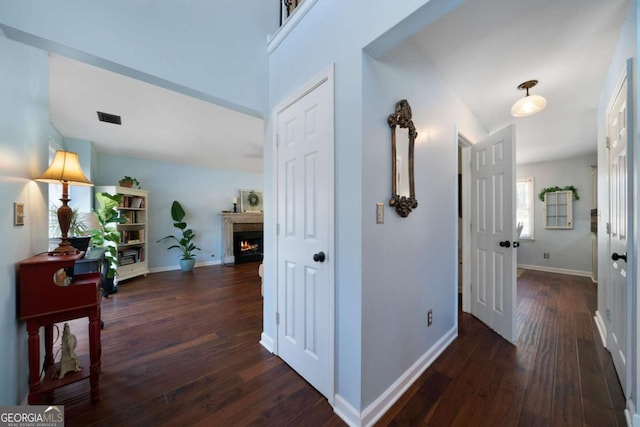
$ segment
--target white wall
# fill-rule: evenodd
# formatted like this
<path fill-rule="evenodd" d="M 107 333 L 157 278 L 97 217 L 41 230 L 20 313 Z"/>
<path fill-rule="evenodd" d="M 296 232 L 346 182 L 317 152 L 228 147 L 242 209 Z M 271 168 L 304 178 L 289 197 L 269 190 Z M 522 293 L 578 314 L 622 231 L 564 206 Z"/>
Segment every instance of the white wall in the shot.
<path fill-rule="evenodd" d="M 22 402 L 28 392 L 27 347 L 27 335 L 24 323 L 17 320 L 16 263 L 47 249 L 47 184 L 38 184 L 32 179 L 44 171 L 48 165 L 48 145 L 50 140 L 60 143 L 60 137 L 48 122 L 48 60 L 45 52 L 10 41 L 0 32 L 0 111 L 0 222 L 3 243 L 0 248 L 0 334 L 3 344 L 0 349 L 0 405 L 14 405 Z M 13 202 L 25 203 L 25 226 L 13 226 Z"/>
<path fill-rule="evenodd" d="M 593 178 L 591 166 L 597 163 L 596 154 L 574 158 L 517 166 L 517 178 L 534 177 L 534 196 L 535 240 L 520 240 L 520 247 L 517 254 L 518 265 L 535 266 L 544 268 L 566 270 L 574 274 L 590 275 L 592 268 L 592 247 L 590 225 L 590 209 L 596 204 L 593 200 Z M 564 187 L 570 185 L 575 186 L 581 199 L 573 201 L 573 229 L 562 230 L 558 229 L 544 229 L 545 214 L 543 210 L 544 204 L 537 196 L 543 188 L 555 186 Z M 544 253 L 550 253 L 549 259 L 542 258 Z"/>
<path fill-rule="evenodd" d="M 117 72 L 250 114 L 261 117 L 268 102 L 266 35 L 278 28 L 278 1 L 250 0 L 240 1 L 230 0 L 191 0 L 187 2 L 168 2 L 116 0 L 101 2 L 77 0 L 25 1 L 0 1 L 0 25 L 11 38 Z"/>
<path fill-rule="evenodd" d="M 455 128 L 473 140 L 479 140 L 487 134 L 476 118 L 436 71 L 412 44 L 405 42 L 377 60 L 366 56 L 363 65 L 363 112 L 362 181 L 362 300 L 363 406 L 369 405 L 384 392 L 418 360 L 429 352 L 439 338 L 457 331 L 457 201 L 458 193 L 457 162 L 458 144 Z M 418 206 L 407 218 L 400 217 L 388 203 L 391 193 L 391 155 L 390 130 L 386 119 L 395 109 L 395 102 L 405 98 L 409 101 L 418 135 L 415 148 L 415 181 Z M 385 224 L 375 224 L 375 202 L 385 203 Z M 427 312 L 433 308 L 433 326 L 427 327 Z"/>
<path fill-rule="evenodd" d="M 233 206 L 233 198 L 238 197 L 241 189 L 263 190 L 263 175 L 189 166 L 178 164 L 104 154 L 99 153 L 94 181 L 95 185 L 117 185 L 117 181 L 125 175 L 134 176 L 139 180 L 143 189 L 150 191 L 148 210 L 148 259 L 150 269 L 160 270 L 174 268 L 179 268 L 179 252 L 175 250 L 167 251 L 168 241 L 156 243 L 162 237 L 179 233 L 173 226 L 170 209 L 173 200 L 179 200 L 187 214 L 185 220 L 196 235 L 195 242 L 202 251 L 196 251 L 196 265 L 206 263 L 220 263 L 222 254 L 222 223 L 220 214 L 222 210 L 231 210 Z"/>

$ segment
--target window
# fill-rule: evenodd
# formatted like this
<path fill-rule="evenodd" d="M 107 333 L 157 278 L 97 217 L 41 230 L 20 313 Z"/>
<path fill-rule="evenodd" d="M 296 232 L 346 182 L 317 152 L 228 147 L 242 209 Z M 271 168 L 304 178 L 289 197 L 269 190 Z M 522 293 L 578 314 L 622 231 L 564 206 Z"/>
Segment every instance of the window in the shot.
<path fill-rule="evenodd" d="M 545 211 L 545 228 L 550 229 L 569 229 L 573 228 L 572 217 L 572 211 L 573 191 L 558 191 L 554 192 L 549 192 L 545 194 Z"/>
<path fill-rule="evenodd" d="M 532 176 L 528 178 L 517 178 L 516 195 L 517 200 L 516 207 L 516 214 L 517 228 L 522 230 L 518 238 L 521 239 L 534 240 L 534 180 Z"/>

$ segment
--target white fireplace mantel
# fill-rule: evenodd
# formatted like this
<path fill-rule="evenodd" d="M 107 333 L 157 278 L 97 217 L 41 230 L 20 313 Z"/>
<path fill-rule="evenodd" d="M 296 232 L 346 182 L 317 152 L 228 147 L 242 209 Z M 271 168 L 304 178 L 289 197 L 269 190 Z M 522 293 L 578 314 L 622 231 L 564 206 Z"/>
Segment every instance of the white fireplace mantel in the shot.
<path fill-rule="evenodd" d="M 223 252 L 222 257 L 222 262 L 225 264 L 233 264 L 235 261 L 235 257 L 233 251 L 233 241 L 234 223 L 263 223 L 263 212 L 237 213 L 228 213 L 224 212 L 220 214 L 222 218 L 222 248 Z"/>

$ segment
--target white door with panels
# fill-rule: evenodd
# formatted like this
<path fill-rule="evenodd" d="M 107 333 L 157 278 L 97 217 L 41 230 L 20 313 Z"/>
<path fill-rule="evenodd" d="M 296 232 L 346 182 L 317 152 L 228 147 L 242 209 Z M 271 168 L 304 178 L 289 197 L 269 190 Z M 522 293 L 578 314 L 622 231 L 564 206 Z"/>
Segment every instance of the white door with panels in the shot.
<path fill-rule="evenodd" d="M 334 311 L 333 194 L 333 74 L 331 68 L 275 109 L 276 127 L 278 181 L 277 288 L 277 354 L 331 402 L 333 398 Z"/>
<path fill-rule="evenodd" d="M 471 240 L 470 244 L 471 258 L 471 313 L 510 342 L 515 343 L 516 338 L 515 315 L 517 294 L 516 289 L 516 249 L 519 244 L 515 239 L 515 144 L 515 127 L 511 125 L 471 146 Z"/>
<path fill-rule="evenodd" d="M 610 324 L 607 346 L 611 354 L 621 384 L 626 397 L 630 388 L 627 372 L 628 344 L 628 296 L 627 242 L 629 226 L 628 221 L 628 182 L 629 158 L 627 150 L 627 119 L 628 115 L 627 106 L 627 80 L 625 77 L 607 114 L 607 135 L 609 151 L 609 200 L 610 220 L 609 247 L 610 251 L 609 284 L 609 310 Z"/>

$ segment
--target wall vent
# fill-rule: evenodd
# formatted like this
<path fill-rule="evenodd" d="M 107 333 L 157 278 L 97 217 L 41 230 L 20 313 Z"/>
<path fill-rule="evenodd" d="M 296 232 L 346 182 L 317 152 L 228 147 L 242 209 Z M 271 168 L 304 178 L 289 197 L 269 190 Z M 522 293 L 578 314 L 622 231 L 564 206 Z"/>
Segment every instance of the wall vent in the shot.
<path fill-rule="evenodd" d="M 121 116 L 102 112 L 98 111 L 97 113 L 99 120 L 100 121 L 114 124 L 121 125 Z"/>

